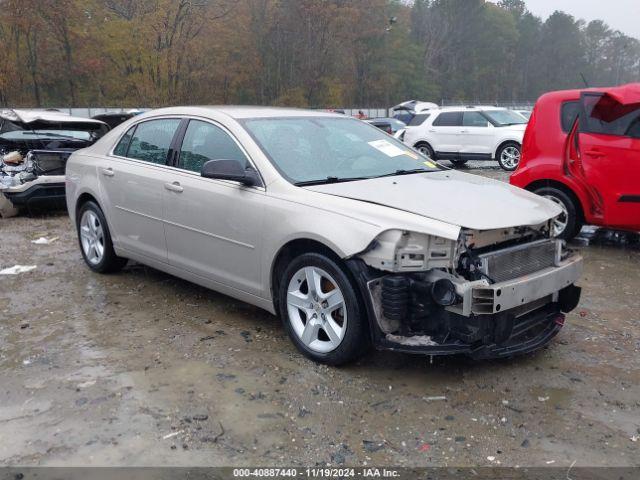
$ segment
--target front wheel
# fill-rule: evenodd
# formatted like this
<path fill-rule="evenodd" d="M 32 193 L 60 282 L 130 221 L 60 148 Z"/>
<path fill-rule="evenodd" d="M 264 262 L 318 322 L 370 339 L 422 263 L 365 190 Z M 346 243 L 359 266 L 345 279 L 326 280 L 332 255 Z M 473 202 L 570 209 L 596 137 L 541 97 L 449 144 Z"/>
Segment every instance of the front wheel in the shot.
<path fill-rule="evenodd" d="M 552 231 L 553 236 L 565 240 L 571 240 L 581 231 L 582 223 L 578 212 L 578 208 L 570 196 L 562 190 L 552 187 L 541 187 L 533 192 L 544 197 L 555 203 L 561 208 L 562 212 L 553 222 Z"/>
<path fill-rule="evenodd" d="M 307 357 L 318 362 L 333 365 L 340 365 L 353 360 L 362 354 L 368 345 L 368 332 L 365 312 L 352 282 L 340 265 L 327 256 L 317 253 L 308 253 L 299 256 L 292 261 L 286 269 L 282 278 L 279 291 L 279 310 L 286 330 L 296 347 Z"/>
<path fill-rule="evenodd" d="M 518 166 L 520 161 L 521 155 L 521 149 L 520 145 L 514 142 L 513 142 L 502 145 L 497 152 L 496 157 L 501 168 L 507 171 L 514 171 Z"/>

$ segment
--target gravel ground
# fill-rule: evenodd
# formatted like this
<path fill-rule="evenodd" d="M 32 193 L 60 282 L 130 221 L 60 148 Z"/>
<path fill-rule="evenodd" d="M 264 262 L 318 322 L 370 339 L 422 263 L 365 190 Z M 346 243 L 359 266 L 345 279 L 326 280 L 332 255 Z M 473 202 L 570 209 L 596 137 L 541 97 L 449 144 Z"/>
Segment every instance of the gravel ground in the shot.
<path fill-rule="evenodd" d="M 317 365 L 300 356 L 285 335 L 277 318 L 250 306 L 141 265 L 130 265 L 118 275 L 94 275 L 83 265 L 71 222 L 62 213 L 0 220 L 0 268 L 18 264 L 38 266 L 31 272 L 0 278 L 0 463 L 6 465 L 328 465 L 463 466 L 477 465 L 530 466 L 640 466 L 640 297 L 639 250 L 632 237 L 588 229 L 574 246 L 584 254 L 583 300 L 554 341 L 541 352 L 512 360 L 475 362 L 464 358 L 428 358 L 373 351 L 356 364 L 338 369 Z M 506 180 L 507 174 L 486 164 L 471 164 L 468 171 Z M 34 245 L 30 241 L 42 236 L 59 238 L 51 245 Z"/>

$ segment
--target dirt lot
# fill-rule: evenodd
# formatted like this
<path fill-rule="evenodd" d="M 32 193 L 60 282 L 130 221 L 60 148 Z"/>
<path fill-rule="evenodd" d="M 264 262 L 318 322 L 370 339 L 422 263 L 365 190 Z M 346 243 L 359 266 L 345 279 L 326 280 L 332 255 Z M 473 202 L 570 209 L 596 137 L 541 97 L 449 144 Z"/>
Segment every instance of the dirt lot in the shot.
<path fill-rule="evenodd" d="M 462 358 L 436 359 L 373 351 L 357 364 L 339 369 L 316 365 L 299 355 L 285 335 L 277 318 L 250 306 L 142 266 L 130 265 L 118 275 L 102 276 L 91 273 L 82 263 L 73 227 L 65 215 L 0 220 L 0 266 L 37 264 L 34 272 L 0 277 L 0 463 L 18 465 L 361 465 L 432 466 L 496 465 L 547 466 L 640 465 L 640 248 L 621 244 L 620 238 L 609 233 L 575 243 L 586 259 L 582 303 L 567 319 L 565 328 L 549 347 L 536 354 L 507 361 L 475 362 Z M 52 245 L 34 245 L 29 242 L 41 236 L 60 237 Z M 497 169 L 482 170 L 482 174 L 505 178 Z M 602 245 L 601 238 L 612 240 L 611 246 Z"/>

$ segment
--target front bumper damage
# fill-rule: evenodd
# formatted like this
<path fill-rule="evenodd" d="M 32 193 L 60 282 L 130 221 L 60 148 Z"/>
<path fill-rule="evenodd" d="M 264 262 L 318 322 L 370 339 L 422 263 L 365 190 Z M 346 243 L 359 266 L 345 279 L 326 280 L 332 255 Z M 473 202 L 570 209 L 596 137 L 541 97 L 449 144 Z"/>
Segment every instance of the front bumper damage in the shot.
<path fill-rule="evenodd" d="M 582 272 L 582 258 L 578 255 L 570 255 L 562 259 L 558 256 L 553 264 L 534 272 L 492 283 L 485 278 L 471 281 L 436 268 L 426 272 L 394 273 L 377 270 L 358 258 L 349 259 L 347 263 L 357 281 L 369 315 L 373 342 L 377 348 L 429 355 L 464 354 L 474 358 L 501 358 L 534 351 L 546 345 L 560 330 L 564 323 L 564 315 L 576 307 L 580 297 L 580 288 L 574 285 Z M 432 292 L 433 283 L 443 278 L 453 281 L 457 298 L 455 305 L 443 306 L 433 301 Z"/>

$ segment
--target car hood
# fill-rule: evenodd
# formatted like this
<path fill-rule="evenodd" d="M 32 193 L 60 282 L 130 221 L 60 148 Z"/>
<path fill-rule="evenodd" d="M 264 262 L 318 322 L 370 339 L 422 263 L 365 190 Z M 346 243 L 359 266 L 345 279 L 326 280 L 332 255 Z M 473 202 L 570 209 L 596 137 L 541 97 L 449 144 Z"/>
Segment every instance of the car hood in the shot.
<path fill-rule="evenodd" d="M 560 214 L 562 209 L 550 201 L 527 191 L 502 182 L 474 175 L 451 171 L 435 172 L 305 187 L 315 192 L 357 200 L 390 207 L 462 227 L 479 230 L 486 230 L 528 225 L 538 225 Z"/>
<path fill-rule="evenodd" d="M 524 132 L 526 129 L 527 125 L 526 123 L 524 124 L 511 125 L 502 127 L 495 127 L 503 130 L 507 130 L 517 132 Z"/>
<path fill-rule="evenodd" d="M 93 129 L 105 123 L 98 120 L 81 117 L 77 117 L 66 114 L 62 112 L 55 111 L 7 109 L 0 112 L 0 117 L 6 118 L 14 122 L 18 122 L 22 124 L 40 123 L 45 124 L 55 124 L 68 123 L 84 125 L 87 129 Z"/>

